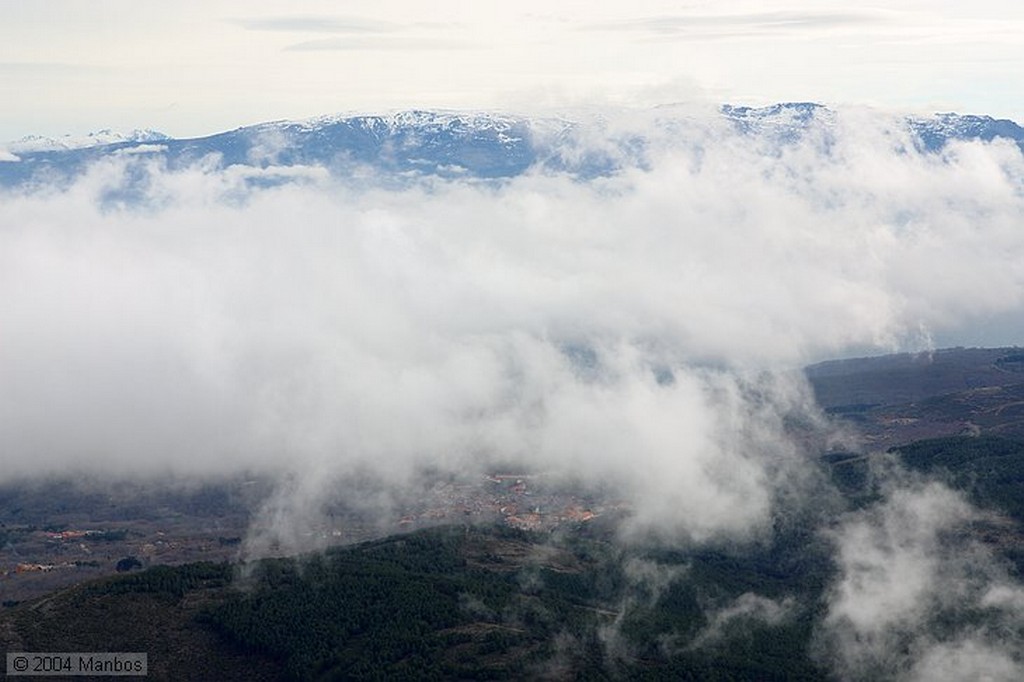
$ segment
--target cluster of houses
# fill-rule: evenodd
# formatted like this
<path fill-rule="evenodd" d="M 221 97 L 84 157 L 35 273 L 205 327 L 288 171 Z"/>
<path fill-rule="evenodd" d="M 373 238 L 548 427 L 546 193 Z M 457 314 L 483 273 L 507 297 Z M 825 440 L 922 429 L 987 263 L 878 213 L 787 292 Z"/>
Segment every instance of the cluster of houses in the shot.
<path fill-rule="evenodd" d="M 17 563 L 13 571 L 13 574 L 19 574 L 37 572 L 48 572 L 59 569 L 73 568 L 77 565 L 72 562 L 64 562 L 57 564 L 25 563 Z M 12 571 L 5 571 L 4 576 L 10 575 Z"/>
<path fill-rule="evenodd" d="M 438 521 L 455 517 L 489 517 L 503 521 L 507 526 L 528 530 L 550 529 L 566 523 L 580 523 L 589 521 L 599 514 L 584 501 L 569 493 L 531 490 L 531 486 L 538 476 L 529 474 L 489 474 L 484 477 L 484 486 L 477 483 L 446 483 L 435 487 L 432 494 L 434 504 L 403 516 L 399 521 L 399 526 L 407 526 L 423 521 Z"/>
<path fill-rule="evenodd" d="M 62 541 L 80 539 L 92 535 L 102 534 L 105 531 L 95 530 L 66 530 L 54 532 L 46 531 L 43 533 L 48 539 Z"/>

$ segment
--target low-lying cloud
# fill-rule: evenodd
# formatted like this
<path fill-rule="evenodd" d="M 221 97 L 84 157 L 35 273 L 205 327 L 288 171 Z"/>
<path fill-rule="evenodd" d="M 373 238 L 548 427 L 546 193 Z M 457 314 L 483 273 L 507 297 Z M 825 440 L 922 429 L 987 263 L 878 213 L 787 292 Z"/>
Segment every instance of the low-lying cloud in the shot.
<path fill-rule="evenodd" d="M 66 188 L 0 194 L 0 439 L 5 445 L 4 476 L 79 469 L 134 473 L 270 470 L 325 481 L 363 467 L 400 486 L 421 466 L 464 472 L 500 460 L 594 483 L 612 481 L 632 507 L 635 530 L 673 538 L 751 537 L 764 529 L 779 491 L 802 481 L 806 452 L 786 434 L 786 421 L 818 419 L 807 387 L 789 371 L 807 361 L 852 349 L 924 348 L 935 331 L 954 332 L 982 316 L 1019 310 L 1024 301 L 1022 155 L 1011 143 L 951 143 L 942 154 L 919 154 L 906 132 L 885 116 L 852 111 L 795 142 L 771 149 L 712 120 L 673 127 L 634 117 L 616 127 L 655 139 L 644 165 L 590 181 L 540 172 L 501 182 L 426 179 L 379 183 L 371 174 L 338 179 L 319 169 L 220 169 L 213 159 L 172 173 L 152 155 L 104 160 Z"/>
<path fill-rule="evenodd" d="M 731 631 L 744 629 L 752 622 L 769 626 L 777 626 L 793 618 L 797 603 L 792 599 L 775 600 L 750 592 L 741 595 L 731 603 L 708 614 L 708 623 L 694 638 L 692 646 L 699 647 L 715 644 L 726 641 Z"/>
<path fill-rule="evenodd" d="M 1024 677 L 1024 664 L 1019 647 L 1020 630 L 1024 623 L 1024 590 L 1012 580 L 990 549 L 975 540 L 967 525 L 981 516 L 962 496 L 937 482 L 907 481 L 891 488 L 882 503 L 849 517 L 834 533 L 840 575 L 832 588 L 819 642 L 844 679 L 962 680 L 967 679 L 1014 680 Z"/>

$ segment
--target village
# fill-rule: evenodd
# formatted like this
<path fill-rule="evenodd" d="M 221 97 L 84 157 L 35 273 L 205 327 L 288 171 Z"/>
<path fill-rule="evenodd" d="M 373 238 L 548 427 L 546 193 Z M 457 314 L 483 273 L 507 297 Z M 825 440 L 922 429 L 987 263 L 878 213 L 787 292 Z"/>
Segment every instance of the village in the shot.
<path fill-rule="evenodd" d="M 463 522 L 469 520 L 484 522 L 500 522 L 511 527 L 525 530 L 546 531 L 568 524 L 585 523 L 595 518 L 605 508 L 594 501 L 575 493 L 543 485 L 542 477 L 535 474 L 486 474 L 481 481 L 447 482 L 436 485 L 423 506 L 402 516 L 398 525 L 429 525 L 447 522 Z"/>
<path fill-rule="evenodd" d="M 127 511 L 122 515 L 103 515 L 92 498 L 69 496 L 69 501 L 41 511 L 29 518 L 0 518 L 0 603 L 9 605 L 77 582 L 146 566 L 204 561 L 237 561 L 244 555 L 245 539 L 260 501 L 254 499 L 239 507 L 190 505 L 188 514 L 166 506 L 154 510 L 134 506 L 134 517 Z M 304 535 L 317 537 L 316 546 L 347 544 L 435 525 L 499 523 L 516 529 L 544 532 L 591 522 L 603 514 L 627 511 L 626 506 L 548 482 L 542 474 L 520 473 L 491 473 L 429 483 L 421 494 L 407 500 L 390 518 L 370 519 L 356 515 L 341 515 L 310 527 Z"/>

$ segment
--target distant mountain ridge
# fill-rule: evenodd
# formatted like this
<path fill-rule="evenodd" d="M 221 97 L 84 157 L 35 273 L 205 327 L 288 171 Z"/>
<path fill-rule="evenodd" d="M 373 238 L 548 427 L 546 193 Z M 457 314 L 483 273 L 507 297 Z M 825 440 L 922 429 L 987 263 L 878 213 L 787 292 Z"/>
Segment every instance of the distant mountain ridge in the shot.
<path fill-rule="evenodd" d="M 643 167 L 652 140 L 639 132 L 611 133 L 598 123 L 488 113 L 432 111 L 408 111 L 386 115 L 324 116 L 307 120 L 261 123 L 203 137 L 178 139 L 148 129 L 121 135 L 107 130 L 81 138 L 25 138 L 0 150 L 0 186 L 59 183 L 74 177 L 91 163 L 117 154 L 160 155 L 171 170 L 202 161 L 221 167 L 248 166 L 252 168 L 318 166 L 342 174 L 360 167 L 386 174 L 492 179 L 511 178 L 535 168 L 585 177 L 603 176 L 631 166 Z M 760 108 L 725 105 L 719 109 L 721 121 L 743 135 L 781 145 L 794 142 L 814 126 L 833 126 L 837 112 L 815 103 L 784 103 Z M 1024 129 L 1013 121 L 952 113 L 902 120 L 920 152 L 936 152 L 952 140 L 1010 140 L 1024 151 Z M 684 140 L 693 118 L 670 108 L 658 109 L 656 120 L 659 138 Z M 593 138 L 604 138 L 601 144 L 592 145 Z"/>
<path fill-rule="evenodd" d="M 79 137 L 68 135 L 55 138 L 33 135 L 24 137 L 7 145 L 7 151 L 14 154 L 27 154 L 37 152 L 45 152 L 74 150 L 125 143 L 135 143 L 156 142 L 171 139 L 167 134 L 148 129 L 143 130 L 137 129 L 126 134 L 108 129 L 104 129 Z"/>

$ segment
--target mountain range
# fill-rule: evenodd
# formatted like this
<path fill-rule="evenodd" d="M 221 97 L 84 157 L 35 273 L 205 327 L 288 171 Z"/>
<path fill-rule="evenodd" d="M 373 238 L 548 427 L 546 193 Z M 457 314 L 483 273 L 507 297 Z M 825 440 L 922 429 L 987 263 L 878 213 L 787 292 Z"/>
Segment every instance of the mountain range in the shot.
<path fill-rule="evenodd" d="M 203 137 L 176 139 L 148 129 L 121 134 L 106 130 L 81 138 L 24 138 L 0 148 L 0 186 L 61 184 L 101 159 L 127 155 L 159 160 L 172 170 L 203 162 L 204 167 L 323 167 L 339 175 L 358 170 L 401 176 L 428 176 L 497 179 L 514 177 L 535 169 L 585 178 L 606 175 L 630 166 L 644 167 L 655 140 L 679 144 L 701 126 L 717 125 L 751 139 L 779 146 L 795 143 L 810 131 L 830 131 L 837 125 L 837 112 L 816 103 L 783 103 L 765 107 L 721 106 L 716 117 L 701 117 L 682 107 L 663 107 L 651 112 L 656 135 L 616 126 L 601 118 L 575 121 L 563 118 L 534 118 L 496 113 L 409 111 L 386 115 L 326 116 L 307 120 L 262 123 Z M 938 153 L 951 141 L 1007 139 L 1024 150 L 1024 129 L 1012 121 L 981 116 L 948 113 L 925 117 L 895 117 L 887 119 L 899 146 L 905 137 L 918 152 Z"/>

